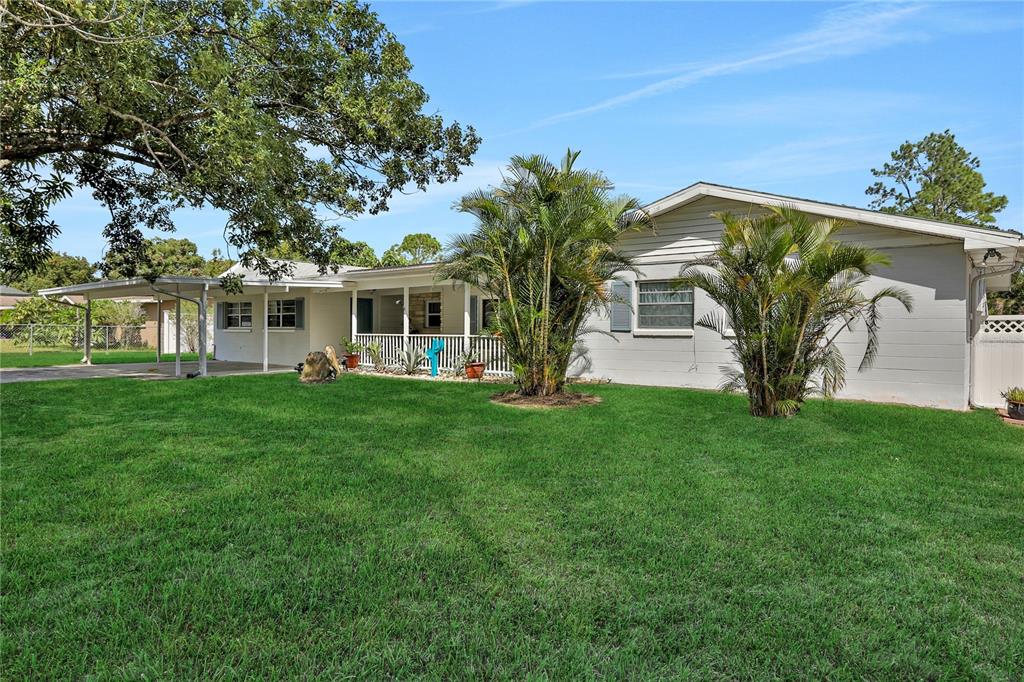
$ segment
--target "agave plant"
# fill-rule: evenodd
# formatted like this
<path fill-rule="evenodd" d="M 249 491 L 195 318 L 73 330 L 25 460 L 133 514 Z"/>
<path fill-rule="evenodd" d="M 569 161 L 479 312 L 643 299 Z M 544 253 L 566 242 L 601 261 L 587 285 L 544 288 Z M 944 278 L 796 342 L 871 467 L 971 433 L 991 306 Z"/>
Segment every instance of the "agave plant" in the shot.
<path fill-rule="evenodd" d="M 561 391 L 578 337 L 585 332 L 584 322 L 591 313 L 611 302 L 606 282 L 633 267 L 630 260 L 615 249 L 622 232 L 652 224 L 634 198 L 612 196 L 613 187 L 603 174 L 575 168 L 578 152 L 569 151 L 557 167 L 542 156 L 514 157 L 499 188 L 472 193 L 461 200 L 459 209 L 476 217 L 478 226 L 472 233 L 452 239 L 438 275 L 474 283 L 498 302 L 492 327 L 501 336 L 521 395 L 548 395 Z"/>
<path fill-rule="evenodd" d="M 813 218 L 787 207 L 767 207 L 767 214 L 758 217 L 715 214 L 724 226 L 721 243 L 712 255 L 685 266 L 675 284 L 703 289 L 724 311 L 706 313 L 695 324 L 722 334 L 730 327 L 735 337 L 731 348 L 738 366 L 722 368 L 726 377 L 722 390 L 746 390 L 751 414 L 762 416 L 787 416 L 797 413 L 807 396 L 816 393 L 831 397 L 845 385 L 846 362 L 836 343 L 844 332 L 863 322 L 868 338 L 860 369 L 869 368 L 877 353 L 882 300 L 893 299 L 909 311 L 913 308 L 910 295 L 902 289 L 887 286 L 869 295 L 862 291 L 874 267 L 889 265 L 889 258 L 875 250 L 838 241 L 835 234 L 846 225 L 841 221 Z"/>
<path fill-rule="evenodd" d="M 416 373 L 420 368 L 426 357 L 422 350 L 414 346 L 408 345 L 401 350 L 399 357 L 399 366 L 405 373 L 410 375 Z"/>

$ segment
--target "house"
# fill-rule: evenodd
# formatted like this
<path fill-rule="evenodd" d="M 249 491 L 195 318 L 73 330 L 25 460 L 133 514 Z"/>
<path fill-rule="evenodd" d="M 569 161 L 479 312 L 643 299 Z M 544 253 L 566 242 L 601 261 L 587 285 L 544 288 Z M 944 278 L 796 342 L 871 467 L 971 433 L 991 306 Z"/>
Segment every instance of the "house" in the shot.
<path fill-rule="evenodd" d="M 721 382 L 720 367 L 730 363 L 729 339 L 693 324 L 715 305 L 701 291 L 669 290 L 667 284 L 686 262 L 712 251 L 722 229 L 713 212 L 755 213 L 770 205 L 787 205 L 811 215 L 841 219 L 850 223 L 842 238 L 884 251 L 893 262 L 870 279 L 869 287 L 901 286 L 914 297 L 914 311 L 909 313 L 896 303 L 883 306 L 879 353 L 871 369 L 856 372 L 866 344 L 863 328 L 844 332 L 839 341 L 851 370 L 841 397 L 966 410 L 972 399 L 975 338 L 985 318 L 985 292 L 1009 287 L 1010 274 L 1024 263 L 1024 238 L 1018 233 L 944 223 L 699 182 L 645 207 L 655 220 L 656 230 L 625 235 L 620 246 L 638 262 L 638 271 L 613 284 L 633 302 L 596 316 L 589 324 L 595 331 L 580 340 L 580 358 L 570 370 L 574 375 L 637 384 L 714 388 Z M 44 294 L 80 293 L 99 298 L 138 292 L 181 295 L 205 308 L 209 296 L 216 296 L 213 342 L 217 359 L 287 366 L 301 361 L 308 351 L 350 339 L 376 346 L 390 360 L 406 345 L 426 348 L 438 338 L 445 342 L 440 365 L 453 366 L 458 353 L 473 345 L 489 358 L 489 371 L 510 372 L 498 339 L 481 334 L 494 304 L 473 284 L 438 279 L 433 264 L 371 269 L 348 267 L 322 274 L 309 263 L 292 263 L 292 276 L 274 283 L 237 265 L 227 272 L 242 279 L 243 291 L 239 296 L 222 291 L 219 279 L 168 277 L 151 284 L 139 279 L 50 289 Z M 653 311 L 646 300 L 656 295 L 662 308 Z"/>
<path fill-rule="evenodd" d="M 0 285 L 0 311 L 5 310 L 12 309 L 21 301 L 31 297 L 31 294 L 11 286 L 4 285 Z"/>

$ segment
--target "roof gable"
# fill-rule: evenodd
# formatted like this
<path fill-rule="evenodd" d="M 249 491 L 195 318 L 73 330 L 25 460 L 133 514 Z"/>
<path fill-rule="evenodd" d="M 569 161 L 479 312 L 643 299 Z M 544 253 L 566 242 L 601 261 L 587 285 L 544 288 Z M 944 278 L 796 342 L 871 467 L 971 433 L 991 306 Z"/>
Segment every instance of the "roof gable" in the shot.
<path fill-rule="evenodd" d="M 714 197 L 748 203 L 761 206 L 789 206 L 807 213 L 894 229 L 955 239 L 965 241 L 965 249 L 994 248 L 1001 246 L 1020 248 L 1024 242 L 1024 237 L 1017 233 L 994 229 L 960 225 L 944 222 L 891 214 L 853 207 L 702 182 L 698 182 L 650 204 L 644 208 L 654 218 L 705 197 Z"/>

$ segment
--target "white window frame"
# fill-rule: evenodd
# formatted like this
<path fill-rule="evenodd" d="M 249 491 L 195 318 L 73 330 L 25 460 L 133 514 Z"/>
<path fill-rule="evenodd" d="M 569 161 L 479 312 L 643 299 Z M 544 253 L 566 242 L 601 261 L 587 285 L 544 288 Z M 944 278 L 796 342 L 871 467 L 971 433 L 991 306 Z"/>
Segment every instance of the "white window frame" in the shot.
<path fill-rule="evenodd" d="M 266 323 L 270 331 L 295 331 L 297 318 L 296 314 L 296 299 L 272 299 L 268 301 L 268 307 L 266 313 Z M 288 315 L 292 316 L 291 325 L 284 325 L 284 318 Z M 286 310 L 286 304 L 291 304 L 291 313 Z M 276 324 L 271 322 L 276 319 Z"/>
<path fill-rule="evenodd" d="M 424 321 L 424 327 L 431 329 L 440 329 L 442 325 L 442 303 L 440 299 L 431 299 L 425 301 L 425 306 L 424 310 L 425 314 Z M 431 325 L 430 320 L 432 315 L 436 316 L 438 324 L 436 325 Z M 432 304 L 437 304 L 437 312 L 432 314 L 430 310 Z"/>
<path fill-rule="evenodd" d="M 659 278 L 650 279 L 638 280 L 634 282 L 632 298 L 635 312 L 635 321 L 632 332 L 634 336 L 692 337 L 694 333 L 694 325 L 696 318 L 696 301 L 695 290 L 691 287 L 681 287 L 681 291 L 690 290 L 692 300 L 688 303 L 691 307 L 691 327 L 643 327 L 641 320 L 641 310 L 643 305 L 654 305 L 640 303 L 641 286 L 645 284 L 671 283 L 671 279 Z M 685 303 L 679 303 L 678 305 L 685 305 Z"/>
<path fill-rule="evenodd" d="M 251 331 L 253 324 L 253 320 L 252 316 L 253 306 L 251 301 L 226 301 L 225 329 L 232 331 Z M 243 326 L 241 318 L 249 316 L 249 322 L 248 326 Z M 231 323 L 233 318 L 237 320 L 236 324 Z"/>

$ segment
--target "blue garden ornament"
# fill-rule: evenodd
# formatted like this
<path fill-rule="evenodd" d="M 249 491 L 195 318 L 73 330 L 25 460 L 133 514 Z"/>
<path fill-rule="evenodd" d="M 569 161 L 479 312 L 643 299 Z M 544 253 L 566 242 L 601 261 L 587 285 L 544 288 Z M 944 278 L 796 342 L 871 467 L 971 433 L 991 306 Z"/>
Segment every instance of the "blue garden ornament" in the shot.
<path fill-rule="evenodd" d="M 430 363 L 430 372 L 432 377 L 436 377 L 438 374 L 438 370 L 439 354 L 443 351 L 445 344 L 443 339 L 434 339 L 426 352 L 426 355 Z"/>

